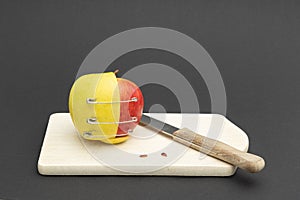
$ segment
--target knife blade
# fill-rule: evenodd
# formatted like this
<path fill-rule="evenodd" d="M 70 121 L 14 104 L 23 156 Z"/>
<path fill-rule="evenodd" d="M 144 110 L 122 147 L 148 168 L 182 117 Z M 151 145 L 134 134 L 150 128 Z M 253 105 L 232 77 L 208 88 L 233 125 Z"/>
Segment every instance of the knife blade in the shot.
<path fill-rule="evenodd" d="M 246 171 L 253 173 L 261 171 L 265 167 L 265 162 L 263 158 L 253 154 L 241 151 L 229 145 L 224 143 L 217 140 L 212 139 L 199 134 L 192 131 L 187 128 L 180 129 L 176 127 L 166 123 L 143 114 L 141 119 L 139 125 L 170 137 L 175 141 L 187 146 L 198 151 L 218 159 L 240 168 Z"/>

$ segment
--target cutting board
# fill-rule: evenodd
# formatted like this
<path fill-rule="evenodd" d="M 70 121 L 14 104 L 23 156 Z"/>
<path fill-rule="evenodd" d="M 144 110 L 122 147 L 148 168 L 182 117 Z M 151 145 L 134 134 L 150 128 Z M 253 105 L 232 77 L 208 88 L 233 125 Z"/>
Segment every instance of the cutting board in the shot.
<path fill-rule="evenodd" d="M 96 141 L 89 141 L 82 138 L 77 132 L 73 124 L 69 113 L 55 113 L 50 116 L 38 162 L 38 170 L 40 174 L 45 175 L 137 175 L 172 176 L 229 176 L 235 173 L 236 167 L 206 155 L 182 145 L 165 136 L 140 126 L 133 131 L 129 140 L 123 143 L 116 145 L 111 145 Z M 202 135 L 219 140 L 240 150 L 246 152 L 248 149 L 249 141 L 247 135 L 238 127 L 222 115 L 214 114 L 209 114 L 155 113 L 145 114 L 180 128 L 187 127 L 196 132 Z"/>

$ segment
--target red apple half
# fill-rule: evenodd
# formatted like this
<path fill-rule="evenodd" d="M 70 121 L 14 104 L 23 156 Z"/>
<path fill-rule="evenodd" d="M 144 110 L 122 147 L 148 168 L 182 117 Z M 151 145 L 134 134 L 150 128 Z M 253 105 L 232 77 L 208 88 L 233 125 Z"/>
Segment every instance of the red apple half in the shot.
<path fill-rule="evenodd" d="M 134 129 L 138 124 L 141 119 L 143 111 L 144 101 L 142 93 L 139 87 L 134 83 L 126 79 L 121 78 L 117 78 L 120 96 L 120 101 L 132 100 L 136 100 L 137 101 L 132 101 L 128 103 L 120 103 L 120 122 L 129 121 L 133 119 L 134 118 L 136 118 L 136 122 L 123 123 L 119 124 L 117 133 L 117 137 L 119 137 L 129 132 L 134 130 Z"/>

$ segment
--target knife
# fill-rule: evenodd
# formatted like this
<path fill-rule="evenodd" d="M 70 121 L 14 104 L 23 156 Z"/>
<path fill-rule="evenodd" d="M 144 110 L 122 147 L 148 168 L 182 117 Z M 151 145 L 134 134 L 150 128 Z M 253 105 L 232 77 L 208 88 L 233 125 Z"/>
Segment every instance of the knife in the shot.
<path fill-rule="evenodd" d="M 170 137 L 175 141 L 180 143 L 205 154 L 226 162 L 232 165 L 240 168 L 249 172 L 254 173 L 261 171 L 265 167 L 265 162 L 263 158 L 253 154 L 241 151 L 229 145 L 219 141 L 201 135 L 192 131 L 187 128 L 180 129 L 171 125 L 145 115 L 142 115 L 141 122 L 140 120 L 139 125 L 143 126 L 151 130 L 161 133 Z"/>

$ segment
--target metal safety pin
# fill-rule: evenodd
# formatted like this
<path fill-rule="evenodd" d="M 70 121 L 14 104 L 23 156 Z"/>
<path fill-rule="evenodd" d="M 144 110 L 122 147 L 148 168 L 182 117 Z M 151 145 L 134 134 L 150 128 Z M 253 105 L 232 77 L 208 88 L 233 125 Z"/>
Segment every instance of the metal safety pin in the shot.
<path fill-rule="evenodd" d="M 137 117 L 132 117 L 131 120 L 126 121 L 112 122 L 98 122 L 96 118 L 89 118 L 87 119 L 87 123 L 92 125 L 107 124 L 123 124 L 128 123 L 137 122 Z"/>
<path fill-rule="evenodd" d="M 84 132 L 83 135 L 84 137 L 89 138 L 98 139 L 96 138 L 101 139 L 109 139 L 110 137 L 114 137 L 117 135 L 110 135 L 112 136 L 108 135 L 103 136 L 97 135 L 93 135 L 92 132 Z M 118 134 L 119 137 L 126 136 L 127 136 L 129 135 L 125 133 L 123 134 Z"/>
<path fill-rule="evenodd" d="M 138 98 L 136 97 L 134 97 L 128 100 L 117 101 L 103 102 L 96 102 L 98 101 L 94 98 L 87 98 L 86 100 L 88 104 L 113 104 L 122 103 L 137 102 L 138 100 Z"/>

